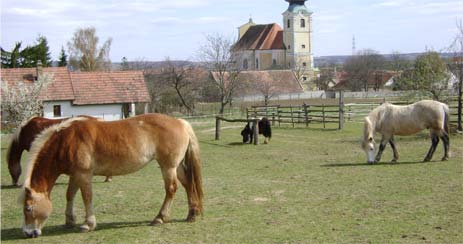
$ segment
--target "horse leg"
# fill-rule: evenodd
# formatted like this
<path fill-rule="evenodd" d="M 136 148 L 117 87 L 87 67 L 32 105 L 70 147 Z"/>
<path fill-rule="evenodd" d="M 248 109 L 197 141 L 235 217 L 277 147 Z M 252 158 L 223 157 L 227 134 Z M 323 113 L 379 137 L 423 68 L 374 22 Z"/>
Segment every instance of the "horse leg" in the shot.
<path fill-rule="evenodd" d="M 393 151 L 393 158 L 392 162 L 397 162 L 397 161 L 399 157 L 399 156 L 395 143 L 394 137 L 391 137 L 390 141 L 389 139 L 389 142 Z"/>
<path fill-rule="evenodd" d="M 85 208 L 86 214 L 85 220 L 84 224 L 80 226 L 80 228 L 82 232 L 86 232 L 94 230 L 96 227 L 96 218 L 93 212 L 92 199 L 93 198 L 92 193 L 92 175 L 86 175 L 79 177 L 78 182 L 81 192 Z"/>
<path fill-rule="evenodd" d="M 444 146 L 444 155 L 441 161 L 447 161 L 449 158 L 449 154 L 450 140 L 449 136 L 446 132 L 442 132 L 442 134 L 441 138 L 443 142 Z"/>
<path fill-rule="evenodd" d="M 192 196 L 194 196 L 193 189 L 191 186 L 191 182 L 188 181 L 185 173 L 185 169 L 183 165 L 180 165 L 177 169 L 177 174 L 178 178 L 182 185 L 184 187 L 187 194 L 188 204 L 189 208 L 188 215 L 186 220 L 190 222 L 196 221 L 195 220 L 196 216 L 199 215 L 199 209 L 198 204 L 196 200 L 197 199 Z"/>
<path fill-rule="evenodd" d="M 162 206 L 158 214 L 155 218 L 151 223 L 151 225 L 155 225 L 165 223 L 168 219 L 169 215 L 169 211 L 173 201 L 173 198 L 176 192 L 177 188 L 177 178 L 176 169 L 174 168 L 171 168 L 167 169 L 162 169 L 162 172 L 165 185 L 165 191 L 166 193 L 164 201 Z"/>
<path fill-rule="evenodd" d="M 112 180 L 112 176 L 106 176 L 106 178 L 104 182 L 111 182 Z"/>
<path fill-rule="evenodd" d="M 427 155 L 423 161 L 424 162 L 426 162 L 430 161 L 439 142 L 439 137 L 435 134 L 437 133 L 431 133 L 431 137 L 432 143 Z"/>
<path fill-rule="evenodd" d="M 75 226 L 76 222 L 76 217 L 74 213 L 74 207 L 73 209 L 75 196 L 79 188 L 76 182 L 73 178 L 72 175 L 69 180 L 69 182 L 66 195 L 66 201 L 67 201 L 65 213 L 65 226 L 67 227 L 71 227 Z"/>
<path fill-rule="evenodd" d="M 381 158 L 383 152 L 386 147 L 388 140 L 383 136 L 381 140 L 381 141 L 378 152 L 375 158 L 375 162 L 379 162 Z"/>

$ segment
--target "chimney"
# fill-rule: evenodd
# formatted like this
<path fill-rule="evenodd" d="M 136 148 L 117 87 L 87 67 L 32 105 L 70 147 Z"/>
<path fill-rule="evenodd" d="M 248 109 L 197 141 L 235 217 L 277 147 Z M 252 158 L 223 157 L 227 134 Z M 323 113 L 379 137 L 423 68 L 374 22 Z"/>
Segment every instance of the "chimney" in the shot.
<path fill-rule="evenodd" d="M 37 80 L 43 73 L 43 66 L 41 60 L 38 60 L 37 63 L 36 70 L 36 74 Z"/>

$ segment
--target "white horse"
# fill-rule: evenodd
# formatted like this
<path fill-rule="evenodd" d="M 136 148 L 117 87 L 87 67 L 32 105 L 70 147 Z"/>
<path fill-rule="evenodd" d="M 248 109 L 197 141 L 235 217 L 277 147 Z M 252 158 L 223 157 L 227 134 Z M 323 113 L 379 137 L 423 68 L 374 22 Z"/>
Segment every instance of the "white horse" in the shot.
<path fill-rule="evenodd" d="M 442 161 L 448 160 L 449 156 L 449 147 L 450 143 L 448 123 L 449 119 L 449 109 L 447 105 L 440 102 L 429 100 L 423 100 L 407 106 L 401 106 L 385 103 L 372 110 L 365 119 L 364 124 L 364 136 L 362 146 L 367 155 L 367 159 L 368 163 L 379 162 L 383 151 L 389 142 L 393 151 L 393 162 L 397 161 L 399 157 L 394 140 L 394 135 L 400 135 L 402 136 L 415 134 L 425 129 L 429 129 L 432 141 L 432 144 L 427 155 L 424 159 L 424 162 L 430 161 L 439 142 L 439 138 L 443 139 L 444 147 L 444 154 Z M 382 137 L 378 152 L 375 158 L 375 145 L 374 136 L 375 132 L 381 133 Z"/>

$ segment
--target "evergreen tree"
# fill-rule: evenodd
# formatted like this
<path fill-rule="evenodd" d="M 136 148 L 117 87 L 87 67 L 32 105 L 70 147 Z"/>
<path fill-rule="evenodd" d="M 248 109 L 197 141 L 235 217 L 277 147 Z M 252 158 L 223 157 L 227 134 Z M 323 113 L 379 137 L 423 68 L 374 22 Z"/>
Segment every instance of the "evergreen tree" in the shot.
<path fill-rule="evenodd" d="M 67 56 L 65 52 L 64 47 L 62 47 L 61 50 L 58 62 L 58 66 L 60 67 L 64 67 L 67 66 Z"/>
<path fill-rule="evenodd" d="M 121 70 L 126 71 L 124 70 L 128 70 L 130 69 L 128 59 L 125 57 L 123 57 L 121 61 Z"/>

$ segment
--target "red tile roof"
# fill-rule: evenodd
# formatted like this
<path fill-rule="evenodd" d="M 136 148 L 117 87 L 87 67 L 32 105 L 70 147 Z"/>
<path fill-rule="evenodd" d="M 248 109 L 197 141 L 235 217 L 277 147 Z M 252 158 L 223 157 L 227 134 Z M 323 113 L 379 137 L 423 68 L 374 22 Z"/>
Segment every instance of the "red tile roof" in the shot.
<path fill-rule="evenodd" d="M 150 102 L 150 97 L 145 84 L 143 73 L 138 71 L 104 72 L 69 72 L 66 67 L 49 67 L 43 69 L 43 73 L 48 73 L 53 75 L 53 82 L 47 86 L 46 90 L 42 92 L 40 98 L 45 101 L 73 100 L 73 104 L 79 105 L 96 104 L 130 103 L 133 102 Z M 37 68 L 18 68 L 16 69 L 1 69 L 1 81 L 13 85 L 19 81 L 30 83 L 34 82 L 37 76 Z"/>
<path fill-rule="evenodd" d="M 41 93 L 40 98 L 45 101 L 56 100 L 74 100 L 74 94 L 71 80 L 69 72 L 66 67 L 48 67 L 42 69 L 44 73 L 53 75 L 53 82 L 47 86 L 47 89 Z M 1 78 L 2 82 L 8 82 L 9 85 L 13 85 L 19 81 L 32 84 L 37 78 L 37 68 L 15 68 L 13 69 L 1 69 Z"/>
<path fill-rule="evenodd" d="M 272 23 L 274 24 L 261 25 L 257 25 L 251 26 L 241 38 L 235 45 L 234 48 L 240 50 L 259 50 L 282 49 L 286 49 L 286 48 L 283 42 L 283 30 L 278 24 Z"/>
<path fill-rule="evenodd" d="M 74 104 L 78 105 L 91 104 L 129 103 L 136 102 L 150 102 L 150 97 L 145 84 L 143 74 L 141 71 L 120 71 L 118 72 L 75 72 L 71 73 L 71 78 L 74 88 L 74 93 L 75 97 Z"/>
<path fill-rule="evenodd" d="M 265 70 L 263 71 L 243 71 L 239 73 L 238 78 L 240 82 L 240 86 L 237 90 L 236 94 L 240 96 L 247 95 L 258 95 L 264 92 L 265 93 L 283 94 L 284 93 L 298 93 L 303 92 L 303 88 L 296 76 L 294 72 L 290 70 Z M 211 72 L 212 79 L 218 80 L 218 72 Z M 225 74 L 225 77 L 228 77 L 228 74 Z"/>
<path fill-rule="evenodd" d="M 371 88 L 380 88 L 384 86 L 386 82 L 390 80 L 391 78 L 395 76 L 395 73 L 391 71 L 377 71 L 373 73 L 371 73 L 368 77 L 368 87 Z M 338 72 L 335 78 L 337 81 L 336 85 L 332 88 L 337 89 L 348 89 L 349 83 L 349 73 L 348 73 L 344 71 L 342 72 Z"/>

